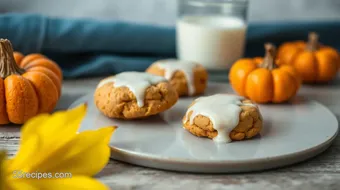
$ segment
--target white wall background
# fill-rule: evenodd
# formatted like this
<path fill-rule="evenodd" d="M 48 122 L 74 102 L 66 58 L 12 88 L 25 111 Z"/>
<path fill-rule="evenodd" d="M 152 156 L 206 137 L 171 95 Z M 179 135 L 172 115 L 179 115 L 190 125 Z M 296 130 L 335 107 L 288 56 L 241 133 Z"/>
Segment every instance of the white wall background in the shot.
<path fill-rule="evenodd" d="M 40 13 L 51 16 L 74 17 L 86 17 L 102 19 L 120 19 L 129 21 L 165 25 L 173 25 L 176 17 L 176 4 L 177 0 L 0 0 L 0 12 L 19 12 Z M 249 0 L 250 4 L 249 9 L 249 21 L 286 20 L 316 20 L 333 19 L 340 20 L 340 0 Z"/>

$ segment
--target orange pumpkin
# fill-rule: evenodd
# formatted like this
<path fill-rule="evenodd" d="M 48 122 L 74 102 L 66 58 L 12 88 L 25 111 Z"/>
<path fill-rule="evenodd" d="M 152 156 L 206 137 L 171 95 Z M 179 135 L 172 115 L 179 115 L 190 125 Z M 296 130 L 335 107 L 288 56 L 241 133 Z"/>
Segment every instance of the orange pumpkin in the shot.
<path fill-rule="evenodd" d="M 284 102 L 295 96 L 297 92 L 300 87 L 301 81 L 298 74 L 294 68 L 288 65 L 278 66 L 275 58 L 275 54 L 276 54 L 274 45 L 270 44 L 265 44 L 266 53 L 264 58 L 260 57 L 252 58 L 243 58 L 235 62 L 231 68 L 229 76 L 230 83 L 234 90 L 240 95 L 248 98 L 252 100 L 257 103 L 279 103 Z"/>
<path fill-rule="evenodd" d="M 281 45 L 278 50 L 278 58 L 281 64 L 289 64 L 295 67 L 295 68 L 299 73 L 302 79 L 306 83 L 316 83 L 327 82 L 335 78 L 340 67 L 340 58 L 337 50 L 329 46 L 323 45 L 318 42 L 318 35 L 313 32 L 309 34 L 309 39 L 307 43 L 300 41 L 288 42 Z"/>
<path fill-rule="evenodd" d="M 25 57 L 18 52 L 14 53 L 10 41 L 6 39 L 0 39 L 0 124 L 7 124 L 9 123 L 22 124 L 32 117 L 38 114 L 50 112 L 54 109 L 61 94 L 61 86 L 62 74 L 60 68 L 52 61 L 40 54 L 32 54 Z"/>

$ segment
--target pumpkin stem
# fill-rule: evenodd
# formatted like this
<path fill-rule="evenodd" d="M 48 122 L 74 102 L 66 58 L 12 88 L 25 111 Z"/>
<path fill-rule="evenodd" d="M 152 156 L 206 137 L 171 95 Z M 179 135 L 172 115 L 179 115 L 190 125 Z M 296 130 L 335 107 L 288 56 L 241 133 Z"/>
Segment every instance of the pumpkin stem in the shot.
<path fill-rule="evenodd" d="M 269 43 L 267 43 L 264 45 L 265 49 L 265 56 L 263 60 L 263 62 L 260 66 L 261 68 L 265 68 L 271 70 L 272 70 L 278 67 L 277 66 L 275 63 L 276 52 L 276 48 L 273 44 Z"/>
<path fill-rule="evenodd" d="M 314 32 L 310 32 L 308 38 L 307 47 L 306 45 L 307 50 L 312 51 L 316 51 L 319 47 L 319 38 L 318 34 Z"/>
<path fill-rule="evenodd" d="M 0 39 L 0 77 L 4 79 L 5 78 L 13 74 L 17 74 L 20 75 L 24 73 L 25 71 L 25 70 L 20 68 L 16 63 L 13 54 L 13 50 L 12 45 L 10 41 L 6 39 Z"/>

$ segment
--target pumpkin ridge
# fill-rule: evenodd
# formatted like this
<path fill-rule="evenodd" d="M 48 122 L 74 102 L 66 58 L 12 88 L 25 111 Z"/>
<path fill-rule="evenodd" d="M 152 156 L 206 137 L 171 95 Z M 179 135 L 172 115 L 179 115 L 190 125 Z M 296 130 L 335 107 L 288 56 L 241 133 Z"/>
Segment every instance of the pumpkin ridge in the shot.
<path fill-rule="evenodd" d="M 28 114 L 26 114 L 26 102 L 27 100 L 25 99 L 28 99 L 23 96 L 24 101 L 23 108 L 24 112 L 22 120 L 25 121 L 25 118 L 29 117 L 28 116 Z M 20 85 L 21 89 L 23 89 L 23 86 L 21 82 Z M 38 103 L 38 107 L 39 109 L 39 105 Z M 35 91 L 34 87 L 33 90 Z M 36 96 L 36 91 L 35 94 Z M 28 82 L 30 82 L 29 80 Z"/>
<path fill-rule="evenodd" d="M 272 91 L 271 100 L 272 102 L 275 98 L 275 86 L 276 88 L 274 77 L 273 72 L 270 72 L 271 75 L 272 85 L 271 89 L 274 89 Z M 274 69 L 277 70 L 279 69 Z"/>
<path fill-rule="evenodd" d="M 283 69 L 279 70 L 284 73 L 288 76 L 289 76 L 289 79 L 290 77 L 293 82 L 294 80 L 294 89 L 296 89 L 292 91 L 292 94 L 290 94 L 291 97 L 295 95 L 297 92 L 298 86 L 298 82 L 296 77 L 294 76 L 289 72 Z"/>
<path fill-rule="evenodd" d="M 25 73 L 23 76 L 24 79 L 28 81 L 33 88 L 33 89 L 35 93 L 36 98 L 37 96 L 38 102 L 38 106 L 37 113 L 41 112 L 40 111 L 41 106 L 40 102 L 40 98 L 36 88 L 34 84 L 33 85 L 32 81 L 25 77 L 25 75 L 29 75 L 31 73 L 29 72 L 30 73 Z"/>
<path fill-rule="evenodd" d="M 20 64 L 22 60 L 24 57 L 24 55 L 22 53 L 18 52 L 14 51 L 16 52 L 13 52 L 13 54 L 15 61 L 19 67 L 21 67 Z"/>
<path fill-rule="evenodd" d="M 8 117 L 7 108 L 7 104 L 5 96 L 5 86 L 4 81 L 1 77 L 0 80 L 0 94 L 1 92 L 0 96 L 0 98 L 1 96 L 0 101 L 2 101 L 2 105 L 3 104 L 2 106 L 0 102 L 0 113 L 1 115 L 0 120 L 1 118 L 0 123 L 1 124 L 8 124 L 10 122 Z"/>
<path fill-rule="evenodd" d="M 248 76 L 245 76 L 245 80 L 242 85 L 243 90 L 244 94 L 245 97 L 249 98 L 249 96 L 246 89 L 247 83 L 247 82 L 249 79 L 250 81 L 249 76 L 251 76 L 251 72 L 252 73 L 257 70 L 255 69 L 251 71 L 246 75 Z"/>
<path fill-rule="evenodd" d="M 61 69 L 60 68 L 55 62 L 47 58 L 39 58 L 32 61 L 23 68 L 28 69 L 29 69 L 33 67 L 40 66 L 45 67 L 45 68 L 50 70 L 57 75 L 60 81 L 62 81 L 63 78 Z"/>
<path fill-rule="evenodd" d="M 323 56 L 323 52 L 317 51 L 319 52 L 315 52 L 316 61 L 318 68 L 318 76 L 317 81 L 323 82 L 331 80 L 335 78 L 337 74 L 338 70 L 338 67 L 336 62 L 329 62 L 330 58 L 327 56 Z M 325 76 L 325 68 L 327 73 Z M 333 61 L 334 59 L 333 57 L 333 59 L 331 58 Z"/>
<path fill-rule="evenodd" d="M 23 68 L 28 64 L 37 59 L 41 58 L 45 58 L 46 57 L 42 55 L 37 53 L 31 53 L 33 54 L 29 54 L 22 58 L 22 59 L 19 65 Z"/>
<path fill-rule="evenodd" d="M 228 76 L 231 85 L 234 91 L 243 96 L 246 96 L 245 90 L 246 86 L 246 80 L 250 73 L 255 70 L 257 69 L 257 65 L 252 59 L 248 58 L 243 58 L 234 63 L 229 73 L 229 78 Z M 241 72 L 241 76 L 240 74 Z"/>
<path fill-rule="evenodd" d="M 32 88 L 34 93 L 34 97 L 35 96 L 37 100 L 38 106 L 37 112 L 38 112 L 40 104 L 39 101 L 37 93 L 32 83 L 30 82 L 32 81 L 30 81 L 24 77 L 20 76 L 24 79 L 22 80 L 26 80 L 26 84 L 25 85 L 27 84 L 27 86 L 31 86 L 26 88 Z M 23 120 L 26 121 L 29 119 L 30 119 L 31 116 L 29 114 L 28 115 L 26 111 L 27 103 L 27 99 L 29 98 L 24 98 L 24 116 Z M 23 89 L 22 85 L 21 84 L 21 89 Z M 33 114 L 31 115 L 36 115 L 37 113 Z M 29 107 L 28 109 L 30 109 Z"/>
<path fill-rule="evenodd" d="M 37 71 L 32 71 L 24 74 L 23 77 L 27 79 L 32 85 L 35 90 L 39 102 L 38 113 L 44 113 L 52 111 L 55 106 L 55 105 L 58 100 L 58 90 L 51 79 L 45 74 Z M 53 96 L 56 95 L 55 97 Z"/>
<path fill-rule="evenodd" d="M 61 93 L 61 83 L 57 75 L 50 70 L 46 68 L 41 66 L 36 66 L 38 67 L 31 67 L 31 68 L 27 70 L 27 72 L 31 72 L 33 71 L 45 74 L 46 75 L 51 79 L 56 88 L 58 92 L 58 96 L 60 99 Z"/>
<path fill-rule="evenodd" d="M 30 82 L 20 75 L 11 75 L 5 79 L 5 89 L 6 107 L 8 115 L 10 122 L 18 124 L 22 124 L 23 123 L 33 116 L 37 114 L 38 100 L 33 87 Z M 15 98 L 19 96 L 21 98 Z"/>
<path fill-rule="evenodd" d="M 292 55 L 288 64 L 294 66 L 295 66 L 294 63 L 295 65 L 295 61 L 299 54 L 300 54 L 305 50 L 298 48 L 297 47 L 297 51 Z"/>
<path fill-rule="evenodd" d="M 294 61 L 294 66 L 298 72 L 301 76 L 304 82 L 307 82 L 311 83 L 315 81 L 316 81 L 318 73 L 317 72 L 317 67 L 315 64 L 315 59 L 314 52 L 307 51 L 303 51 L 298 55 Z"/>
<path fill-rule="evenodd" d="M 313 64 L 315 65 L 313 65 L 316 71 L 316 76 L 314 78 L 313 82 L 315 82 L 319 80 L 320 76 L 319 70 L 320 72 L 319 65 L 319 61 L 316 55 L 314 54 L 316 53 L 313 53 L 313 57 L 314 61 Z"/>

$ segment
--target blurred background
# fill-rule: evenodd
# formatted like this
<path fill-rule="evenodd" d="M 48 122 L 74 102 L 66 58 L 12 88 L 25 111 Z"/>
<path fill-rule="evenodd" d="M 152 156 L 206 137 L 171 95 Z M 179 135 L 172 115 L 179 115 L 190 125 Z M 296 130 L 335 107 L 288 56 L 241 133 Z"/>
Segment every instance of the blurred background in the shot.
<path fill-rule="evenodd" d="M 38 13 L 50 16 L 83 18 L 110 19 L 118 19 L 126 21 L 153 24 L 171 26 L 175 24 L 176 10 L 176 4 L 177 0 L 0 0 L 0 9 L 1 13 L 8 12 Z M 249 11 L 248 16 L 249 22 L 291 20 L 340 20 L 340 0 L 249 0 Z"/>

